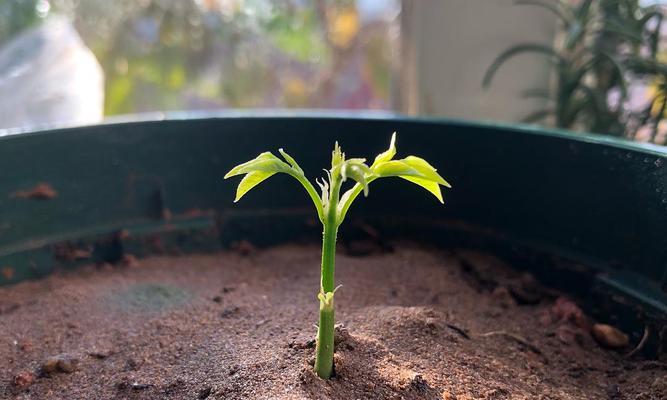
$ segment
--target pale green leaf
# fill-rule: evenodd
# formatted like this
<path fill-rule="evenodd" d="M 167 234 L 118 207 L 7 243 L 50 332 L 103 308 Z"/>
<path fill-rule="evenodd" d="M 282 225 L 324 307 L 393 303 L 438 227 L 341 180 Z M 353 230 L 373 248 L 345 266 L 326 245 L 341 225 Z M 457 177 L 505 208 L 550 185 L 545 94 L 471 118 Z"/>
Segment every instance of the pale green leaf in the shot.
<path fill-rule="evenodd" d="M 342 151 L 337 141 L 335 143 L 334 149 L 332 153 L 332 159 L 331 163 L 332 167 L 332 171 L 336 169 L 345 159 L 345 155 Z"/>
<path fill-rule="evenodd" d="M 402 160 L 402 161 L 416 170 L 426 178 L 446 187 L 451 187 L 448 182 L 447 182 L 437 173 L 437 169 L 432 166 L 425 160 L 419 157 L 413 156 L 409 156 Z"/>
<path fill-rule="evenodd" d="M 402 178 L 418 185 L 422 187 L 431 193 L 442 203 L 444 202 L 439 184 L 433 181 L 421 178 L 410 176 L 399 176 Z"/>
<path fill-rule="evenodd" d="M 329 199 L 329 185 L 327 180 L 325 179 L 320 180 L 316 179 L 316 184 L 320 187 L 321 193 L 321 201 L 324 206 L 328 205 Z"/>
<path fill-rule="evenodd" d="M 402 160 L 394 160 L 385 162 L 378 163 L 373 169 L 374 174 L 380 177 L 384 177 L 399 176 L 404 175 L 422 177 L 422 175 L 414 168 L 407 164 Z"/>
<path fill-rule="evenodd" d="M 424 179 L 432 181 L 447 187 L 451 187 L 437 172 L 429 163 L 419 157 L 409 156 L 404 159 L 398 160 L 394 160 L 378 164 L 377 166 L 373 168 L 373 173 L 380 177 L 403 176 L 410 176 Z"/>
<path fill-rule="evenodd" d="M 234 202 L 238 202 L 245 194 L 260 183 L 267 179 L 277 172 L 263 171 L 254 171 L 249 173 L 242 179 L 237 188 L 236 195 Z"/>
<path fill-rule="evenodd" d="M 233 176 L 250 173 L 255 171 L 272 172 L 285 172 L 290 169 L 289 165 L 282 161 L 270 152 L 262 153 L 254 159 L 239 165 L 230 170 L 224 177 L 226 179 Z"/>
<path fill-rule="evenodd" d="M 292 157 L 288 154 L 281 148 L 279 150 L 280 153 L 285 159 L 297 172 L 302 173 L 303 173 L 303 171 L 293 157 Z"/>
<path fill-rule="evenodd" d="M 235 203 L 246 193 L 254 187 L 271 176 L 276 173 L 286 173 L 301 183 L 315 205 L 319 219 L 323 222 L 323 207 L 322 200 L 313 186 L 306 178 L 301 169 L 293 158 L 280 149 L 280 153 L 285 157 L 289 164 L 281 160 L 270 152 L 266 152 L 262 153 L 254 159 L 239 165 L 233 168 L 223 177 L 226 179 L 238 175 L 248 174 L 241 181 L 237 189 Z"/>
<path fill-rule="evenodd" d="M 364 193 L 367 197 L 368 193 L 368 185 L 367 176 L 371 174 L 371 170 L 368 166 L 364 164 L 365 159 L 351 159 L 344 163 L 341 169 L 341 175 L 343 183 L 347 180 L 348 176 L 363 186 Z"/>
<path fill-rule="evenodd" d="M 396 140 L 396 133 L 395 131 L 392 135 L 389 148 L 384 152 L 378 155 L 375 159 L 373 165 L 374 166 L 380 163 L 389 161 L 395 156 L 396 152 L 396 148 L 395 144 Z"/>

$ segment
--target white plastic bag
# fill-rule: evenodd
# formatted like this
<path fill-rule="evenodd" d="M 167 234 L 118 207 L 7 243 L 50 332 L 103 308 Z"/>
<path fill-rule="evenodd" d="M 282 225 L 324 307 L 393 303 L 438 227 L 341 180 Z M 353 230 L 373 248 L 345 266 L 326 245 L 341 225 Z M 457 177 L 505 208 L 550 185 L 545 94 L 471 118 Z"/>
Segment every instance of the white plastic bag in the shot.
<path fill-rule="evenodd" d="M 41 25 L 17 36 L 0 49 L 0 128 L 32 128 L 39 127 L 89 124 L 98 122 L 103 118 L 104 86 L 103 72 L 94 55 L 84 44 L 72 24 L 64 18 L 51 17 Z"/>

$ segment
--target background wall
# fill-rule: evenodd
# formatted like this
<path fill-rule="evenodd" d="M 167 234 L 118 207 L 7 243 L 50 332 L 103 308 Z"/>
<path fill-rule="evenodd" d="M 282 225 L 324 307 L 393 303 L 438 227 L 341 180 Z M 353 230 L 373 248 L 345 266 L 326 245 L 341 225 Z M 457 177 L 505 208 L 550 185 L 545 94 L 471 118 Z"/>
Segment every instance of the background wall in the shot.
<path fill-rule="evenodd" d="M 397 108 L 403 112 L 414 114 L 435 114 L 449 117 L 491 120 L 518 121 L 530 112 L 543 107 L 545 103 L 531 99 L 522 99 L 521 92 L 526 89 L 547 88 L 549 81 L 548 64 L 543 56 L 528 54 L 519 56 L 502 67 L 488 90 L 482 90 L 481 83 L 485 71 L 499 53 L 513 44 L 528 42 L 551 44 L 554 39 L 557 21 L 550 13 L 541 8 L 528 5 L 515 5 L 512 0 L 402 0 L 402 48 L 400 94 L 397 98 Z"/>

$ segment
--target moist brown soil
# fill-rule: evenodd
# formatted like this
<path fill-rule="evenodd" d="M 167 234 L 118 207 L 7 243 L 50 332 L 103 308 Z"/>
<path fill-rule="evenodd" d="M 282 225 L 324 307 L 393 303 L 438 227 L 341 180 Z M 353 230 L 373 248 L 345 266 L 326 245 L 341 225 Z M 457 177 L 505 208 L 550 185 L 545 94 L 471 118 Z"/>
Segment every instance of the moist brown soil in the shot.
<path fill-rule="evenodd" d="M 588 320 L 574 304 L 543 288 L 490 255 L 464 251 L 444 251 L 408 243 L 396 243 L 394 252 L 355 257 L 339 254 L 337 261 L 337 279 L 343 286 L 336 294 L 337 320 L 345 326 L 338 331 L 334 378 L 324 382 L 311 373 L 318 306 L 315 295 L 319 284 L 319 248 L 315 245 L 290 244 L 263 250 L 228 251 L 217 254 L 148 258 L 126 267 L 88 267 L 51 276 L 43 280 L 0 288 L 0 397 L 23 399 L 667 399 L 667 367 L 662 362 L 623 358 L 630 349 L 610 350 L 600 347 L 589 334 Z"/>

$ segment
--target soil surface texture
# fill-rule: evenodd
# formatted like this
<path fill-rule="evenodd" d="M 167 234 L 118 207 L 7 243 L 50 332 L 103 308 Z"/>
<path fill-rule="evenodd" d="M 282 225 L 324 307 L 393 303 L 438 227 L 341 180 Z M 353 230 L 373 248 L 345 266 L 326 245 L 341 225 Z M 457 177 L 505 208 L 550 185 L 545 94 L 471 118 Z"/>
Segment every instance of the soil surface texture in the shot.
<path fill-rule="evenodd" d="M 667 399 L 667 363 L 626 356 L 636 344 L 635 340 L 620 348 L 603 347 L 605 338 L 591 335 L 593 322 L 574 302 L 537 284 L 529 275 L 521 274 L 491 255 L 462 250 L 444 250 L 398 241 L 391 251 L 338 252 L 336 282 L 343 285 L 336 294 L 337 337 L 334 379 L 322 381 L 311 372 L 317 321 L 320 251 L 317 245 L 290 244 L 259 250 L 247 244 L 238 249 L 207 255 L 157 256 L 137 261 L 123 267 L 91 266 L 50 276 L 46 279 L 0 288 L 0 399 L 518 399 Z M 623 335 L 613 331 L 609 345 L 623 346 Z"/>

